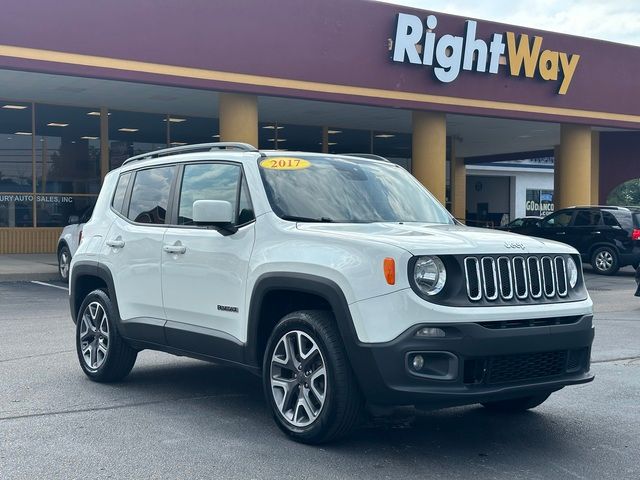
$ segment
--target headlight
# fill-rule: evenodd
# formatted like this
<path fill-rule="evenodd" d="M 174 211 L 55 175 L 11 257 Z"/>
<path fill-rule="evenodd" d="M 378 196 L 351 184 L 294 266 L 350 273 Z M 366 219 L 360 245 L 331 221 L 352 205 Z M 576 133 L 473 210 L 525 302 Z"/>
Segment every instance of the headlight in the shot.
<path fill-rule="evenodd" d="M 444 265 L 440 258 L 436 256 L 425 256 L 418 259 L 414 268 L 414 278 L 416 285 L 420 291 L 426 295 L 430 296 L 438 294 L 443 289 L 446 282 L 446 270 Z"/>
<path fill-rule="evenodd" d="M 569 256 L 567 263 L 567 274 L 570 287 L 573 288 L 576 286 L 578 278 L 578 269 L 576 264 L 573 258 Z"/>

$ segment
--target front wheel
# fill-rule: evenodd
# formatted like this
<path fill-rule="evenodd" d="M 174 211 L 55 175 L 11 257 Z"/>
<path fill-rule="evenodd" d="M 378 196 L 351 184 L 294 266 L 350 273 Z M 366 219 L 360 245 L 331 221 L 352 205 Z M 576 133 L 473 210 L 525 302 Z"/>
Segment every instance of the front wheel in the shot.
<path fill-rule="evenodd" d="M 613 247 L 603 246 L 605 247 L 600 247 L 593 251 L 591 259 L 591 263 L 596 273 L 603 275 L 613 275 L 619 270 L 619 260 L 617 251 Z"/>
<path fill-rule="evenodd" d="M 363 401 L 333 317 L 330 313 L 323 311 L 297 311 L 286 316 L 277 324 L 270 337 L 263 360 L 263 386 L 275 420 L 280 429 L 295 440 L 303 443 L 316 444 L 330 441 L 345 435 L 354 427 L 360 417 Z"/>
<path fill-rule="evenodd" d="M 498 412 L 520 412 L 535 408 L 547 400 L 551 393 L 544 393 L 530 396 L 506 400 L 481 403 L 484 407 L 490 410 Z"/>
<path fill-rule="evenodd" d="M 130 347 L 119 334 L 115 325 L 115 310 L 108 295 L 105 291 L 99 289 L 93 291 L 86 296 L 79 310 L 76 327 L 76 345 L 78 358 L 82 369 L 89 378 L 98 382 L 112 382 L 121 380 L 130 372 L 137 358 L 137 351 Z"/>

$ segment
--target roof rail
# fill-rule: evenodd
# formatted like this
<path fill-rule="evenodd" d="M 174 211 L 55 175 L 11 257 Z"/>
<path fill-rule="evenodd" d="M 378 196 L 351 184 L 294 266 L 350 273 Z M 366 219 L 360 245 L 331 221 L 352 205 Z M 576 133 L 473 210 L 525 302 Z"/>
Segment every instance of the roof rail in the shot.
<path fill-rule="evenodd" d="M 247 152 L 260 152 L 255 147 L 247 143 L 231 142 L 214 142 L 212 143 L 206 143 L 172 147 L 149 152 L 131 157 L 124 161 L 122 165 L 145 159 L 157 158 L 163 156 L 179 153 L 202 152 L 217 150 L 237 150 Z"/>
<path fill-rule="evenodd" d="M 346 153 L 341 155 L 346 156 L 357 157 L 375 160 L 384 161 L 389 163 L 393 163 L 391 161 L 386 158 L 379 155 L 372 154 L 368 153 Z"/>

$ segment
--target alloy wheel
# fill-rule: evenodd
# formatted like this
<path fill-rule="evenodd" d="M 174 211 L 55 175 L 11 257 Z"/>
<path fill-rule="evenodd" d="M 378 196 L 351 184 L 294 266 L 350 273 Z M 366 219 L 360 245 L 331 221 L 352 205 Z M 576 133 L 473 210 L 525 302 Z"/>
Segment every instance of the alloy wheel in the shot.
<path fill-rule="evenodd" d="M 69 274 L 70 264 L 71 258 L 69 254 L 66 250 L 63 250 L 60 255 L 59 262 L 59 270 L 60 274 L 63 279 L 67 279 Z"/>
<path fill-rule="evenodd" d="M 109 346 L 109 327 L 107 314 L 103 306 L 99 302 L 95 301 L 88 304 L 81 317 L 80 333 L 80 347 L 83 360 L 86 366 L 92 370 L 97 370 L 104 362 L 108 354 Z"/>
<path fill-rule="evenodd" d="M 614 262 L 613 255 L 608 250 L 603 250 L 597 254 L 595 260 L 596 266 L 599 270 L 604 271 L 608 270 L 612 267 Z"/>
<path fill-rule="evenodd" d="M 317 419 L 321 412 L 325 402 L 327 390 L 327 376 L 326 365 L 323 355 L 315 341 L 305 332 L 298 330 L 294 330 L 283 335 L 278 342 L 271 358 L 270 378 L 271 392 L 279 412 L 288 423 L 295 427 L 305 427 L 311 424 Z"/>

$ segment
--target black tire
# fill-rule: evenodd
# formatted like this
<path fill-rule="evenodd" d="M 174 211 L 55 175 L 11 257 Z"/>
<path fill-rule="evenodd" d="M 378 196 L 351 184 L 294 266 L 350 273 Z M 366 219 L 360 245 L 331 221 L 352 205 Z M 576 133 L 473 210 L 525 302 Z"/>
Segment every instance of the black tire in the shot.
<path fill-rule="evenodd" d="M 68 246 L 64 245 L 60 249 L 58 253 L 58 273 L 60 278 L 64 283 L 68 283 L 69 279 L 69 268 L 72 257 Z"/>
<path fill-rule="evenodd" d="M 273 331 L 269 339 L 263 361 L 263 385 L 266 397 L 273 414 L 276 423 L 281 430 L 296 441 L 309 444 L 318 444 L 328 442 L 347 435 L 361 418 L 364 403 L 333 316 L 330 312 L 313 310 L 294 312 L 282 318 Z M 293 406 L 293 419 L 287 419 L 280 409 L 276 400 L 276 387 L 272 387 L 272 360 L 275 350 L 284 348 L 281 342 L 287 335 L 301 335 L 296 332 L 301 332 L 314 342 L 320 353 L 315 355 L 316 360 L 324 363 L 326 375 L 322 385 L 324 389 L 324 403 L 320 406 L 316 417 L 309 425 L 297 426 L 293 422 L 296 418 L 297 407 Z M 306 383 L 290 388 L 293 392 L 291 400 L 299 399 Z M 300 376 L 304 375 L 307 368 L 306 359 Z M 281 368 L 274 362 L 275 371 Z M 306 381 L 293 378 L 289 381 Z M 282 378 L 274 373 L 274 377 Z"/>
<path fill-rule="evenodd" d="M 500 401 L 481 403 L 484 407 L 492 411 L 499 412 L 520 412 L 535 408 L 547 400 L 551 393 L 545 393 L 536 395 Z"/>
<path fill-rule="evenodd" d="M 603 275 L 613 275 L 620 269 L 618 253 L 615 248 L 606 246 L 596 248 L 592 253 L 591 258 L 591 264 L 595 273 Z"/>
<path fill-rule="evenodd" d="M 104 290 L 99 289 L 93 291 L 86 296 L 79 310 L 76 327 L 76 349 L 81 368 L 90 379 L 97 382 L 113 382 L 121 380 L 128 375 L 135 363 L 138 353 L 126 343 L 119 334 L 115 322 L 116 314 L 109 296 Z M 90 348 L 88 361 L 82 352 Z M 107 353 L 96 353 L 96 361 L 94 362 L 93 352 L 99 350 Z M 106 320 L 100 314 L 100 307 L 106 316 Z M 81 339 L 82 333 L 87 333 L 82 341 Z M 99 344 L 104 350 L 98 349 Z M 95 319 L 91 316 L 95 312 Z M 105 338 L 104 334 L 105 330 L 107 334 Z"/>

